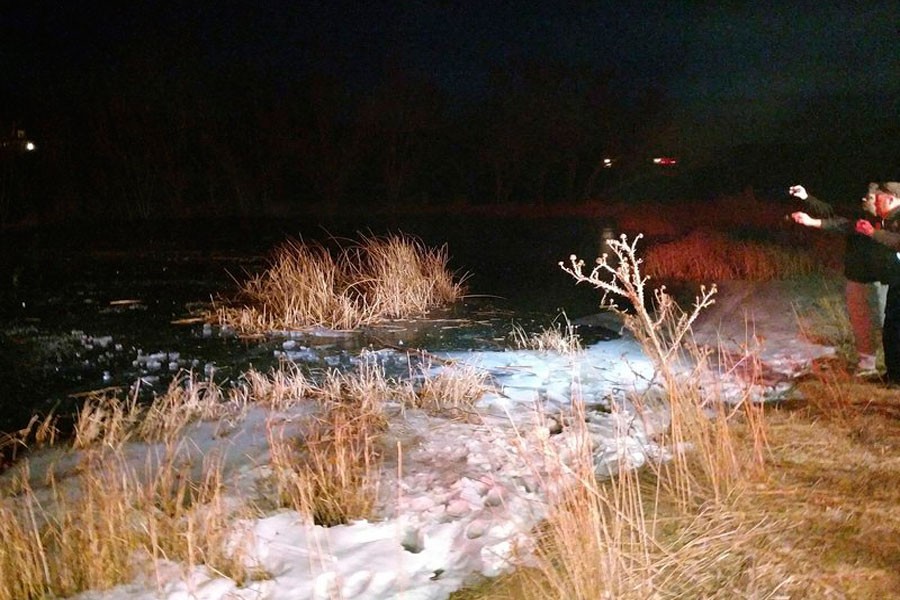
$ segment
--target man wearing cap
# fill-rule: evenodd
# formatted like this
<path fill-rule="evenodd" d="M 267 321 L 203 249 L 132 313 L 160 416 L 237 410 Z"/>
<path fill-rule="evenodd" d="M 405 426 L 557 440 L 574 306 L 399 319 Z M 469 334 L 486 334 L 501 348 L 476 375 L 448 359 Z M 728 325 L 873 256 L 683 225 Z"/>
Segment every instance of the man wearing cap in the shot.
<path fill-rule="evenodd" d="M 859 233 L 870 237 L 895 252 L 894 258 L 900 265 L 900 182 L 886 182 L 879 185 L 875 193 L 875 206 L 876 216 L 881 220 L 875 225 L 864 219 L 857 221 L 855 229 Z M 882 339 L 886 371 L 885 380 L 887 384 L 900 385 L 900 276 L 894 276 L 888 282 L 888 290 L 882 332 Z"/>
<path fill-rule="evenodd" d="M 844 259 L 845 299 L 858 359 L 857 375 L 876 374 L 876 332 L 882 325 L 881 319 L 884 312 L 884 295 L 887 289 L 880 283 L 889 279 L 889 272 L 895 259 L 894 254 L 890 249 L 855 231 L 855 221 L 835 214 L 831 205 L 809 194 L 802 185 L 793 185 L 788 192 L 803 201 L 816 217 L 801 211 L 791 213 L 791 219 L 804 226 L 843 233 L 846 237 Z M 878 183 L 870 183 L 867 195 L 861 199 L 862 214 L 867 218 L 875 215 L 875 193 Z M 900 265 L 896 266 L 900 275 Z"/>

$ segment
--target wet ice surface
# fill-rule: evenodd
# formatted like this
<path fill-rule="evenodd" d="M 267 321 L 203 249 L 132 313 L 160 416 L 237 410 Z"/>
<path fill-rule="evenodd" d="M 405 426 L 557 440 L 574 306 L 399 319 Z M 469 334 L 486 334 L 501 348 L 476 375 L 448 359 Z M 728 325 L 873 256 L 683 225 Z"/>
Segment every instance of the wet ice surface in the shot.
<path fill-rule="evenodd" d="M 0 432 L 23 423 L 33 410 L 46 411 L 55 405 L 71 409 L 71 394 L 112 386 L 129 386 L 139 377 L 159 387 L 178 369 L 215 370 L 220 377 L 234 377 L 251 364 L 261 370 L 274 363 L 276 350 L 300 353 L 298 357 L 313 365 L 312 347 L 322 360 L 334 361 L 382 340 L 418 345 L 431 349 L 472 350 L 495 347 L 516 322 L 527 329 L 545 327 L 563 310 L 573 319 L 596 311 L 600 296 L 584 286 L 577 286 L 556 264 L 571 253 L 590 254 L 597 248 L 597 222 L 581 218 L 535 219 L 394 215 L 377 217 L 320 219 L 198 219 L 194 221 L 122 224 L 73 223 L 66 226 L 4 231 L 0 244 L 0 386 Z M 266 267 L 267 254 L 287 238 L 308 240 L 357 239 L 359 232 L 414 234 L 429 248 L 447 247 L 451 269 L 459 275 L 468 274 L 471 297 L 453 318 L 476 321 L 458 326 L 402 323 L 372 333 L 376 338 L 294 340 L 299 347 L 281 348 L 283 340 L 245 341 L 200 324 L 172 325 L 211 299 L 234 290 L 237 281 Z"/>
<path fill-rule="evenodd" d="M 27 409 L 45 411 L 54 406 L 65 412 L 73 400 L 69 395 L 112 386 L 127 387 L 140 378 L 149 383 L 162 382 L 181 369 L 203 370 L 237 350 L 251 359 L 255 351 L 200 325 L 172 325 L 172 321 L 188 316 L 198 304 L 223 289 L 222 277 L 227 285 L 226 265 L 212 261 L 197 261 L 176 257 L 135 259 L 83 256 L 37 265 L 18 275 L 13 285 L 4 290 L 0 323 L 3 345 L 0 355 L 0 385 L 5 392 L 1 429 L 19 423 Z"/>
<path fill-rule="evenodd" d="M 433 351 L 500 349 L 511 346 L 510 334 L 514 324 L 532 332 L 551 325 L 561 312 L 513 310 L 507 298 L 472 297 L 448 311 L 439 311 L 425 319 L 397 320 L 349 335 L 319 330 L 276 333 L 264 339 L 242 339 L 226 329 L 188 319 L 216 299 L 234 292 L 236 279 L 265 266 L 264 256 L 202 256 L 195 254 L 170 253 L 137 257 L 82 254 L 42 263 L 14 275 L 13 284 L 0 291 L 0 388 L 5 392 L 0 402 L 0 431 L 10 431 L 24 425 L 33 412 L 72 412 L 81 402 L 79 395 L 112 386 L 127 390 L 138 381 L 145 394 L 163 391 L 172 378 L 185 371 L 214 376 L 219 381 L 234 378 L 251 366 L 264 372 L 284 357 L 312 369 L 351 368 L 351 359 L 364 348 L 418 348 Z M 581 332 L 588 342 L 614 335 L 603 328 L 586 328 Z"/>

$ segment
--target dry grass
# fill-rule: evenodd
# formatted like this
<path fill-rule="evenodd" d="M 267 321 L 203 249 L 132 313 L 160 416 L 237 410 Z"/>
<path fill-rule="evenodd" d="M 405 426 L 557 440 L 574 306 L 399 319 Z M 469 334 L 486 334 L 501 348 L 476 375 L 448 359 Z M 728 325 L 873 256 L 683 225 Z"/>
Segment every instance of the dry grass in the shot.
<path fill-rule="evenodd" d="M 413 236 L 392 235 L 386 237 L 362 236 L 359 241 L 332 251 L 322 245 L 290 240 L 278 247 L 268 269 L 242 284 L 238 306 L 219 306 L 215 316 L 221 324 L 233 327 L 242 333 L 255 334 L 279 330 L 293 330 L 319 326 L 342 330 L 348 330 L 392 318 L 424 315 L 430 310 L 457 301 L 464 293 L 463 278 L 457 280 L 447 267 L 449 258 L 446 247 L 429 249 Z"/>
<path fill-rule="evenodd" d="M 0 493 L 0 600 L 52 596 L 64 597 L 89 589 L 104 589 L 133 579 L 142 563 L 154 569 L 163 559 L 179 561 L 188 566 L 203 564 L 240 582 L 254 576 L 243 560 L 241 542 L 233 539 L 231 523 L 250 512 L 246 505 L 232 507 L 223 496 L 221 456 L 208 454 L 201 464 L 179 436 L 187 424 L 198 419 L 218 419 L 238 416 L 244 408 L 240 393 L 226 401 L 221 389 L 210 381 L 199 381 L 191 374 L 174 380 L 166 392 L 144 407 L 137 402 L 137 392 L 123 400 L 107 390 L 88 395 L 75 420 L 72 447 L 79 451 L 77 468 L 59 473 L 52 464 L 37 489 L 26 459 L 15 465 L 10 483 Z M 127 451 L 129 441 L 164 442 L 160 445 L 148 444 L 144 468 L 136 468 Z M 34 423 L 36 444 L 56 442 L 52 416 L 42 423 Z"/>
<path fill-rule="evenodd" d="M 523 450 L 552 463 L 540 487 L 550 491 L 548 518 L 538 527 L 536 552 L 522 566 L 510 574 L 454 595 L 455 600 L 477 598 L 520 600 L 623 598 L 769 598 L 790 597 L 791 579 L 785 564 L 760 561 L 760 555 L 772 551 L 771 535 L 785 527 L 785 522 L 768 515 L 751 498 L 757 469 L 742 469 L 723 478 L 729 482 L 728 495 L 721 495 L 722 482 L 704 481 L 705 468 L 693 465 L 692 502 L 685 507 L 680 469 L 659 469 L 659 462 L 639 472 L 624 466 L 609 480 L 596 477 L 593 450 L 585 431 L 578 430 L 584 420 L 577 417 L 578 405 L 574 406 L 571 434 L 581 441 L 563 447 L 576 447 L 574 459 L 547 439 L 536 449 L 532 443 Z M 728 425 L 733 442 L 728 451 L 745 460 L 737 464 L 753 464 L 753 443 L 743 446 L 741 438 L 756 435 L 741 416 L 731 416 Z M 705 451 L 699 447 L 685 455 L 690 460 Z"/>
<path fill-rule="evenodd" d="M 611 217 L 617 222 L 620 231 L 633 235 L 639 233 L 652 238 L 681 236 L 695 229 L 704 227 L 722 231 L 741 231 L 753 229 L 771 232 L 783 227 L 785 214 L 791 211 L 790 206 L 756 198 L 752 192 L 730 196 L 723 196 L 710 200 L 685 200 L 669 203 L 663 203 L 636 210 L 632 203 L 624 203 L 614 206 Z"/>
<path fill-rule="evenodd" d="M 326 526 L 346 523 L 354 519 L 372 518 L 379 491 L 382 458 L 380 439 L 388 427 L 385 405 L 399 390 L 405 391 L 405 386 L 387 378 L 377 359 L 363 354 L 356 371 L 347 374 L 332 370 L 326 373 L 321 384 L 308 388 L 321 410 L 305 419 L 298 432 L 293 435 L 286 431 L 287 424 L 272 418 L 266 424 L 275 487 L 281 504 L 295 509 L 310 522 Z"/>
<path fill-rule="evenodd" d="M 724 234 L 708 229 L 699 229 L 674 241 L 656 245 L 648 250 L 645 255 L 646 273 L 655 279 L 690 281 L 713 281 L 736 280 L 763 281 L 777 279 L 785 279 L 822 272 L 824 268 L 822 261 L 808 252 L 767 242 L 749 241 L 737 241 Z"/>
<path fill-rule="evenodd" d="M 856 351 L 853 332 L 849 319 L 844 298 L 838 294 L 826 294 L 823 286 L 822 292 L 810 306 L 804 307 L 795 306 L 794 311 L 800 332 L 803 338 L 811 342 L 836 348 L 838 354 L 848 360 L 856 359 Z"/>
<path fill-rule="evenodd" d="M 773 518 L 782 519 L 788 526 L 774 533 L 772 541 L 777 551 L 772 558 L 785 564 L 803 591 L 800 597 L 817 598 L 897 598 L 900 592 L 900 485 L 900 399 L 895 392 L 851 380 L 826 382 L 812 379 L 800 384 L 797 391 L 800 399 L 768 414 L 771 455 L 766 479 L 752 497 L 758 506 Z"/>
<path fill-rule="evenodd" d="M 146 556 L 155 559 L 147 565 L 152 569 L 161 559 L 175 560 L 191 566 L 203 564 L 238 581 L 245 581 L 253 575 L 244 563 L 240 544 L 231 543 L 231 523 L 243 514 L 228 508 L 221 495 L 221 464 L 211 455 L 199 470 L 199 479 L 191 478 L 190 459 L 177 447 L 168 447 L 164 459 L 148 465 L 145 472 L 139 472 L 129 462 L 120 448 L 98 448 L 85 452 L 77 474 L 61 482 L 52 477 L 39 489 L 33 488 L 27 461 L 20 465 L 14 491 L 0 497 L 0 599 L 66 597 L 88 589 L 104 589 L 130 580 L 137 574 Z"/>
<path fill-rule="evenodd" d="M 359 266 L 359 285 L 363 288 L 365 297 L 370 299 L 369 303 L 377 307 L 380 318 L 396 318 L 423 314 L 432 308 L 454 302 L 464 294 L 464 288 L 447 269 L 449 258 L 446 246 L 431 250 L 415 238 L 407 236 L 390 236 L 386 237 L 364 237 L 360 243 L 352 247 L 348 254 L 350 263 Z"/>
<path fill-rule="evenodd" d="M 519 325 L 514 325 L 510 335 L 517 348 L 535 350 L 542 352 L 555 352 L 560 354 L 571 355 L 576 354 L 583 349 L 580 338 L 576 332 L 575 328 L 563 313 L 562 318 L 564 324 L 557 321 L 551 326 L 534 333 L 529 334 Z"/>
<path fill-rule="evenodd" d="M 28 424 L 20 430 L 10 433 L 0 432 L 0 457 L 4 457 L 11 464 L 15 462 L 20 452 L 31 448 L 40 448 L 55 445 L 59 433 L 55 412 L 51 411 L 45 416 L 33 415 Z M 0 466 L 5 466 L 0 462 Z"/>
<path fill-rule="evenodd" d="M 138 404 L 138 387 L 133 388 L 132 395 L 122 400 L 114 391 L 104 391 L 88 394 L 77 414 L 74 432 L 74 448 L 83 449 L 98 445 L 120 447 L 132 439 L 152 442 L 177 439 L 185 427 L 194 421 L 220 419 L 227 416 L 236 416 L 246 409 L 246 398 L 238 392 L 226 398 L 220 387 L 210 380 L 199 380 L 195 374 L 189 372 L 173 378 L 164 394 L 158 395 L 147 405 Z"/>
<path fill-rule="evenodd" d="M 698 371 L 684 372 L 658 365 L 672 409 L 672 425 L 658 440 L 672 452 L 669 461 L 650 461 L 642 472 L 622 470 L 609 481 L 596 479 L 589 449 L 554 472 L 571 474 L 546 488 L 560 490 L 542 527 L 534 561 L 495 581 L 455 594 L 453 598 L 555 599 L 644 598 L 900 598 L 900 485 L 900 399 L 895 392 L 854 380 L 841 369 L 821 368 L 797 385 L 794 402 L 765 410 L 744 397 L 728 405 L 715 401 L 715 390 L 700 390 Z M 677 353 L 669 344 L 694 314 L 676 311 L 661 340 L 654 331 L 634 332 L 650 355 L 670 361 Z M 643 282 L 631 245 L 618 246 L 628 268 L 615 274 L 613 288 L 629 290 L 622 278 Z M 585 276 L 574 259 L 569 273 L 592 281 L 604 270 Z M 692 349 L 694 363 L 702 367 L 706 357 Z M 631 327 L 653 322 L 638 315 Z M 537 454 L 552 457 L 553 449 L 543 448 Z"/>
<path fill-rule="evenodd" d="M 383 431 L 383 422 L 379 415 L 358 412 L 354 409 L 335 405 L 323 415 L 311 417 L 305 421 L 302 434 L 294 437 L 286 436 L 284 424 L 269 420 L 267 433 L 276 488 L 281 503 L 297 511 L 311 523 L 326 526 L 348 523 L 351 519 L 372 519 L 379 491 L 381 462 L 379 436 Z"/>
<path fill-rule="evenodd" d="M 456 363 L 447 366 L 435 373 L 431 371 L 430 366 L 426 361 L 419 366 L 420 376 L 414 386 L 413 393 L 406 396 L 405 407 L 420 408 L 431 414 L 440 415 L 467 420 L 477 416 L 473 406 L 485 393 L 493 389 L 488 371 L 473 365 Z"/>
<path fill-rule="evenodd" d="M 308 399 L 316 391 L 316 385 L 310 378 L 305 375 L 295 363 L 288 361 L 282 361 L 277 368 L 273 369 L 268 375 L 252 369 L 241 376 L 246 385 L 236 388 L 242 399 L 242 403 L 247 405 L 251 403 L 269 408 L 275 411 L 284 411 Z"/>
<path fill-rule="evenodd" d="M 295 509 L 312 523 L 328 526 L 345 523 L 355 519 L 371 519 L 379 496 L 385 432 L 389 429 L 385 403 L 393 401 L 402 408 L 421 408 L 431 413 L 452 417 L 470 417 L 474 412 L 472 406 L 489 388 L 486 371 L 465 365 L 451 365 L 433 376 L 424 362 L 416 379 L 400 380 L 388 378 L 376 357 L 364 353 L 355 372 L 328 371 L 319 385 L 303 383 L 320 410 L 307 418 L 295 432 L 289 430 L 289 423 L 270 417 L 267 426 L 274 485 L 280 504 Z"/>

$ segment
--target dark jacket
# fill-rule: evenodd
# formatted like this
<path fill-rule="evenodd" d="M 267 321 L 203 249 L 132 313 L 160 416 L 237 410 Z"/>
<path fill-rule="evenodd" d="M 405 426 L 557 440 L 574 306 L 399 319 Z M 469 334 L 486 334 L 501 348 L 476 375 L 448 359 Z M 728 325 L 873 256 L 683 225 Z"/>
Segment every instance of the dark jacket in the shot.
<path fill-rule="evenodd" d="M 894 269 L 891 273 L 893 276 L 884 282 L 889 283 L 900 284 L 900 251 L 900 218 L 900 208 L 896 208 L 889 213 L 877 224 L 878 226 L 873 233 L 872 240 L 877 242 L 887 249 L 891 256 L 891 263 Z"/>
<path fill-rule="evenodd" d="M 860 211 L 854 219 L 836 215 L 831 205 L 810 195 L 804 202 L 807 204 L 810 214 L 822 220 L 822 230 L 842 232 L 845 236 L 846 242 L 844 260 L 844 275 L 848 280 L 865 283 L 879 281 L 885 283 L 900 282 L 900 262 L 895 251 L 890 248 L 875 237 L 870 238 L 855 231 L 855 221 L 861 218 L 872 220 L 871 216 Z M 900 250 L 900 211 L 897 211 L 897 243 Z"/>

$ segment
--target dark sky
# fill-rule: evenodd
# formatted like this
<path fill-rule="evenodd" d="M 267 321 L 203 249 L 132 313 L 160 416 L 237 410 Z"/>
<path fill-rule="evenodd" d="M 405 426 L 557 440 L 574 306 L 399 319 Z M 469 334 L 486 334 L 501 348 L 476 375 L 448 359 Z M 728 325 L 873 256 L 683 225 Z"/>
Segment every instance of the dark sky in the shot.
<path fill-rule="evenodd" d="M 91 2 L 44 2 L 34 0 L 1 12 L 0 98 L 8 107 L 31 101 L 60 78 L 78 77 L 79 72 L 113 70 L 126 53 L 168 51 L 172 61 L 181 53 L 214 68 L 238 63 L 285 82 L 311 69 L 327 69 L 364 89 L 391 63 L 434 77 L 456 99 L 474 98 L 485 87 L 489 71 L 515 58 L 558 60 L 614 70 L 618 86 L 634 90 L 656 85 L 671 100 L 682 144 L 699 146 L 784 136 L 803 136 L 823 127 L 864 127 L 897 120 L 900 91 L 900 19 L 896 1 L 850 2 L 824 0 L 795 2 L 655 2 L 648 0 L 609 2 L 527 2 L 426 0 L 402 2 L 293 1 L 285 2 L 129 2 L 118 8 Z"/>

